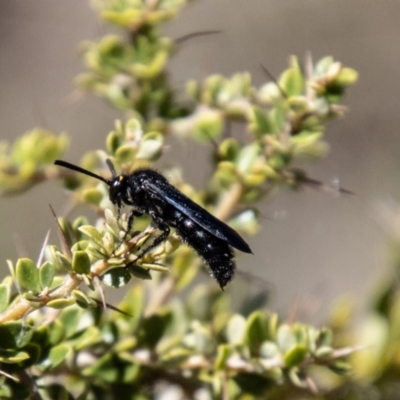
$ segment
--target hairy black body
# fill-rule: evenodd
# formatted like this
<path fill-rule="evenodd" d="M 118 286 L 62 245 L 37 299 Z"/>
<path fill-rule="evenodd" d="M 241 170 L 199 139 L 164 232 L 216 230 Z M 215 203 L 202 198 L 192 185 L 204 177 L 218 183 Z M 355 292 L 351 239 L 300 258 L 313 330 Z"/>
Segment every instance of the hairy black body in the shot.
<path fill-rule="evenodd" d="M 182 241 L 192 247 L 204 260 L 208 265 L 222 289 L 232 279 L 235 268 L 234 256 L 231 246 L 249 254 L 252 250 L 237 232 L 195 203 L 171 185 L 163 175 L 151 169 L 140 169 L 129 175 L 117 175 L 111 161 L 106 161 L 113 175 L 112 179 L 108 180 L 96 174 L 64 161 L 56 160 L 55 164 L 89 175 L 104 182 L 110 187 L 109 192 L 111 202 L 117 206 L 119 214 L 121 208 L 124 204 L 132 207 L 128 219 L 128 233 L 131 229 L 134 217 L 146 214 L 151 217 L 153 225 L 159 229 L 162 233 L 138 256 L 141 257 L 167 239 L 171 227 L 175 228 Z"/>

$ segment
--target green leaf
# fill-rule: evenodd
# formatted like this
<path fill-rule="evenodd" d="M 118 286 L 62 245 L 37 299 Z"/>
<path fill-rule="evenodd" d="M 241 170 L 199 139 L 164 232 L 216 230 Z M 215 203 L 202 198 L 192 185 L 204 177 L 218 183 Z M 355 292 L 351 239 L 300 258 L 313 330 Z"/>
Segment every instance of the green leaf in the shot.
<path fill-rule="evenodd" d="M 55 254 L 57 260 L 60 265 L 60 267 L 69 272 L 70 270 L 71 272 L 71 262 L 67 256 L 62 253 L 58 251 Z"/>
<path fill-rule="evenodd" d="M 189 298 L 187 302 L 187 306 L 188 310 L 193 318 L 197 320 L 203 321 L 207 321 L 211 319 L 214 313 L 213 306 L 216 299 L 221 295 L 221 291 L 215 285 L 215 289 L 210 289 L 210 286 L 207 284 L 200 284 L 192 291 Z"/>
<path fill-rule="evenodd" d="M 61 344 L 56 346 L 51 349 L 47 360 L 44 362 L 45 366 L 50 368 L 54 368 L 66 360 L 69 355 L 72 354 L 72 349 L 69 345 L 65 344 Z"/>
<path fill-rule="evenodd" d="M 77 229 L 86 235 L 98 246 L 104 250 L 104 246 L 101 233 L 95 228 L 93 226 L 89 225 L 85 225 L 80 227 Z"/>
<path fill-rule="evenodd" d="M 291 328 L 288 324 L 283 324 L 278 328 L 276 341 L 280 349 L 284 352 L 289 351 L 292 347 L 292 346 L 296 345 L 296 340 Z"/>
<path fill-rule="evenodd" d="M 268 339 L 268 319 L 265 313 L 261 311 L 255 311 L 248 317 L 246 325 L 245 337 L 245 341 L 249 346 L 253 354 L 258 354 L 261 345 L 264 341 Z"/>
<path fill-rule="evenodd" d="M 302 94 L 304 89 L 304 78 L 297 59 L 294 56 L 291 61 L 292 67 L 284 72 L 281 76 L 279 80 L 279 85 L 288 96 L 297 96 Z"/>
<path fill-rule="evenodd" d="M 281 354 L 280 353 L 278 346 L 274 342 L 270 341 L 267 341 L 263 342 L 260 349 L 260 356 L 266 359 L 271 359 L 276 357 Z"/>
<path fill-rule="evenodd" d="M 302 388 L 307 388 L 307 384 L 306 384 L 304 376 L 300 372 L 298 368 L 294 367 L 289 370 L 289 374 L 288 375 L 290 380 L 293 384 L 294 386 Z"/>
<path fill-rule="evenodd" d="M 329 368 L 337 374 L 341 375 L 345 375 L 349 374 L 352 370 L 352 366 L 347 362 L 340 360 L 337 361 L 329 367 Z"/>
<path fill-rule="evenodd" d="M 72 335 L 76 332 L 78 325 L 82 318 L 83 311 L 81 308 L 77 307 L 73 307 L 63 310 L 63 311 L 59 317 L 59 319 L 64 327 L 66 331 L 66 337 L 70 337 Z"/>
<path fill-rule="evenodd" d="M 215 362 L 214 368 L 217 370 L 221 370 L 225 369 L 226 362 L 229 357 L 231 353 L 231 349 L 229 345 L 223 344 L 218 347 L 218 349 L 217 356 Z"/>
<path fill-rule="evenodd" d="M 138 150 L 136 146 L 137 145 L 128 144 L 124 144 L 117 149 L 115 153 L 116 157 L 121 164 L 131 162 L 135 159 Z"/>
<path fill-rule="evenodd" d="M 218 155 L 220 159 L 231 161 L 234 161 L 238 155 L 240 150 L 240 146 L 237 140 L 233 138 L 228 138 L 221 142 L 218 149 Z"/>
<path fill-rule="evenodd" d="M 186 249 L 180 252 L 175 256 L 172 272 L 174 274 L 176 281 L 176 290 L 178 291 L 182 290 L 188 286 L 192 282 L 198 271 L 198 267 L 196 265 L 193 261 L 193 253 Z"/>
<path fill-rule="evenodd" d="M 72 293 L 73 296 L 76 300 L 78 306 L 84 309 L 91 307 L 96 307 L 97 305 L 98 304 L 85 293 L 80 290 L 73 290 Z"/>
<path fill-rule="evenodd" d="M 10 299 L 10 287 L 8 284 L 4 284 L 4 283 L 0 285 L 0 312 L 3 312 L 7 307 L 9 303 Z"/>
<path fill-rule="evenodd" d="M 149 270 L 137 265 L 131 264 L 130 265 L 126 267 L 132 275 L 140 279 L 147 280 L 151 280 L 152 278 L 151 274 L 150 274 Z"/>
<path fill-rule="evenodd" d="M 140 338 L 145 344 L 151 348 L 154 348 L 159 341 L 163 336 L 169 325 L 172 319 L 172 315 L 170 311 L 164 310 L 166 311 L 161 311 L 156 314 L 144 319 L 141 326 L 141 330 L 139 334 Z"/>
<path fill-rule="evenodd" d="M 114 154 L 121 144 L 121 137 L 119 133 L 115 131 L 113 131 L 107 136 L 106 143 L 106 147 L 108 151 L 110 154 Z"/>
<path fill-rule="evenodd" d="M 351 68 L 345 67 L 340 69 L 339 75 L 335 78 L 334 83 L 340 86 L 348 86 L 354 84 L 358 79 L 358 72 Z"/>
<path fill-rule="evenodd" d="M 71 328 L 68 326 L 63 324 L 61 320 L 57 319 L 51 324 L 49 328 L 48 341 L 50 344 L 55 345 L 61 342 L 65 337 L 66 329 Z M 63 313 L 65 312 L 64 310 Z"/>
<path fill-rule="evenodd" d="M 71 298 L 67 299 L 58 299 L 52 300 L 47 303 L 47 306 L 52 308 L 59 309 L 63 309 L 72 305 L 75 304 L 75 300 L 74 298 Z"/>
<path fill-rule="evenodd" d="M 273 122 L 270 118 L 266 111 L 257 106 L 253 106 L 252 111 L 250 115 L 250 127 L 251 131 L 252 131 L 258 135 L 267 134 L 272 134 L 277 133 L 277 128 Z"/>
<path fill-rule="evenodd" d="M 144 306 L 144 288 L 142 284 L 139 284 L 132 287 L 128 292 L 123 301 L 119 304 L 119 308 L 130 315 L 132 315 L 132 318 L 129 318 L 129 321 L 132 331 L 135 331 L 142 317 Z"/>
<path fill-rule="evenodd" d="M 36 328 L 33 334 L 32 338 L 30 342 L 31 343 L 37 344 L 40 348 L 45 348 L 49 346 L 50 342 L 49 343 L 50 327 L 47 325 L 41 325 L 40 327 Z"/>
<path fill-rule="evenodd" d="M 94 187 L 95 188 L 88 188 L 84 190 L 83 189 L 82 196 L 83 198 L 86 203 L 91 204 L 97 206 L 99 206 L 103 198 L 103 194 L 102 193 L 99 189 Z"/>
<path fill-rule="evenodd" d="M 83 330 L 81 334 L 74 336 L 74 340 L 70 340 L 70 342 L 77 351 L 81 350 L 87 347 L 91 347 L 96 344 L 100 344 L 104 343 L 104 339 L 101 334 L 99 330 L 96 326 L 89 326 L 87 329 Z"/>
<path fill-rule="evenodd" d="M 319 359 L 329 359 L 331 356 L 333 352 L 333 348 L 329 346 L 321 346 L 323 347 L 319 347 L 315 352 L 315 357 Z"/>
<path fill-rule="evenodd" d="M 25 323 L 17 321 L 10 321 L 0 325 L 0 337 L 1 339 L 0 344 L 0 348 L 9 349 L 15 349 L 23 347 L 30 341 L 33 333 L 33 331 L 31 327 Z"/>
<path fill-rule="evenodd" d="M 114 382 L 120 374 L 120 372 L 116 367 L 116 356 L 111 352 L 107 352 L 96 361 L 88 367 L 82 370 L 82 375 L 85 376 L 90 377 L 92 376 L 103 381 L 108 382 Z"/>
<path fill-rule="evenodd" d="M 50 288 L 54 278 L 55 274 L 55 270 L 54 266 L 51 262 L 47 261 L 40 267 L 39 272 L 39 279 L 41 288 L 43 289 L 47 287 Z"/>
<path fill-rule="evenodd" d="M 208 142 L 208 141 L 216 139 L 220 135 L 224 128 L 224 123 L 222 115 L 219 111 L 209 109 L 204 110 L 198 115 L 196 123 L 194 127 L 193 134 L 197 139 Z"/>
<path fill-rule="evenodd" d="M 229 343 L 233 345 L 242 343 L 243 342 L 246 330 L 246 320 L 242 315 L 236 314 L 230 318 L 230 319 L 228 323 L 226 332 L 227 338 Z"/>
<path fill-rule="evenodd" d="M 146 160 L 153 161 L 158 158 L 161 154 L 164 139 L 162 135 L 158 132 L 149 132 L 144 136 L 140 145 L 140 148 L 136 156 L 138 159 L 142 159 Z"/>
<path fill-rule="evenodd" d="M 29 358 L 22 360 L 19 366 L 21 368 L 25 369 L 30 367 L 37 363 L 40 357 L 41 353 L 41 347 L 37 344 L 31 343 L 29 343 L 25 346 L 24 346 L 22 350 L 29 355 Z"/>
<path fill-rule="evenodd" d="M 18 260 L 16 267 L 16 277 L 20 285 L 26 289 L 35 292 L 39 292 L 40 290 L 39 277 L 39 273 L 38 269 L 33 261 L 27 258 L 23 258 Z"/>
<path fill-rule="evenodd" d="M 306 346 L 302 345 L 298 345 L 296 344 L 287 351 L 284 355 L 284 361 L 286 366 L 290 367 L 295 366 L 299 364 L 304 360 L 308 353 L 308 350 Z"/>
<path fill-rule="evenodd" d="M 90 268 L 91 264 L 90 259 L 88 255 L 85 251 L 77 251 L 73 254 L 72 265 L 72 269 L 77 273 L 82 275 L 83 274 L 89 274 L 90 272 Z"/>
<path fill-rule="evenodd" d="M 20 351 L 20 352 L 10 355 L 6 357 L 0 357 L 0 360 L 5 363 L 7 364 L 11 364 L 20 363 L 24 361 L 29 360 L 29 355 L 28 353 L 24 351 Z"/>
<path fill-rule="evenodd" d="M 119 288 L 124 286 L 130 281 L 132 276 L 131 275 L 128 269 L 124 267 L 118 267 L 110 270 L 103 274 L 101 277 L 102 282 L 106 285 L 110 287 Z"/>
<path fill-rule="evenodd" d="M 189 350 L 186 348 L 179 347 L 175 347 L 161 356 L 161 361 L 163 365 L 169 368 L 175 367 L 179 367 L 183 363 L 191 356 L 193 355 L 193 351 Z"/>

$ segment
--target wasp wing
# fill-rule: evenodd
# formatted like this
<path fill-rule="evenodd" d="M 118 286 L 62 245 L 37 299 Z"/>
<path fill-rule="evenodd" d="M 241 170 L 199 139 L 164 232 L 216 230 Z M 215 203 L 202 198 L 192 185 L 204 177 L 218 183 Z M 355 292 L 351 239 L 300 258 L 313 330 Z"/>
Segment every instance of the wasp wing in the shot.
<path fill-rule="evenodd" d="M 194 202 L 174 187 L 167 182 L 162 182 L 158 181 L 156 185 L 147 181 L 145 185 L 148 191 L 167 202 L 192 220 L 208 232 L 220 239 L 226 241 L 229 245 L 243 252 L 252 253 L 249 246 L 237 232 L 226 224 L 215 217 L 203 208 Z"/>

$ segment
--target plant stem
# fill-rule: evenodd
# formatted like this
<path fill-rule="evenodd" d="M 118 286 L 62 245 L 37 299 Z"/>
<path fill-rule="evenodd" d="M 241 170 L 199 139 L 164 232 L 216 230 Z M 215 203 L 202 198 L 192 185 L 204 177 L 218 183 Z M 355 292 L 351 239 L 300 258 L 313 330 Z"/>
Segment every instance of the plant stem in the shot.
<path fill-rule="evenodd" d="M 220 220 L 224 221 L 228 219 L 239 202 L 243 194 L 243 187 L 240 183 L 236 183 L 231 186 L 229 191 L 224 194 L 222 198 L 215 211 L 214 216 Z"/>

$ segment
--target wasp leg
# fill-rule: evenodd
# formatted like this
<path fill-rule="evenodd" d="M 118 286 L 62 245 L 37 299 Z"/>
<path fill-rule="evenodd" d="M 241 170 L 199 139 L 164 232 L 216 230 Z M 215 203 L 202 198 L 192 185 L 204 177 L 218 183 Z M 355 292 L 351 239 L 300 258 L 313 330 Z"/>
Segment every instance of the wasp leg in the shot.
<path fill-rule="evenodd" d="M 150 213 L 150 215 L 155 226 L 162 232 L 158 237 L 154 239 L 152 243 L 138 255 L 138 259 L 142 258 L 143 256 L 166 240 L 169 235 L 170 231 L 170 228 L 168 224 L 167 224 L 160 218 L 154 213 Z"/>
<path fill-rule="evenodd" d="M 134 220 L 135 217 L 139 217 L 145 214 L 136 210 L 131 210 L 128 215 L 127 228 L 127 229 L 124 234 L 124 235 L 119 241 L 117 246 L 114 251 L 118 249 L 126 239 L 126 238 L 130 232 L 131 232 Z"/>

